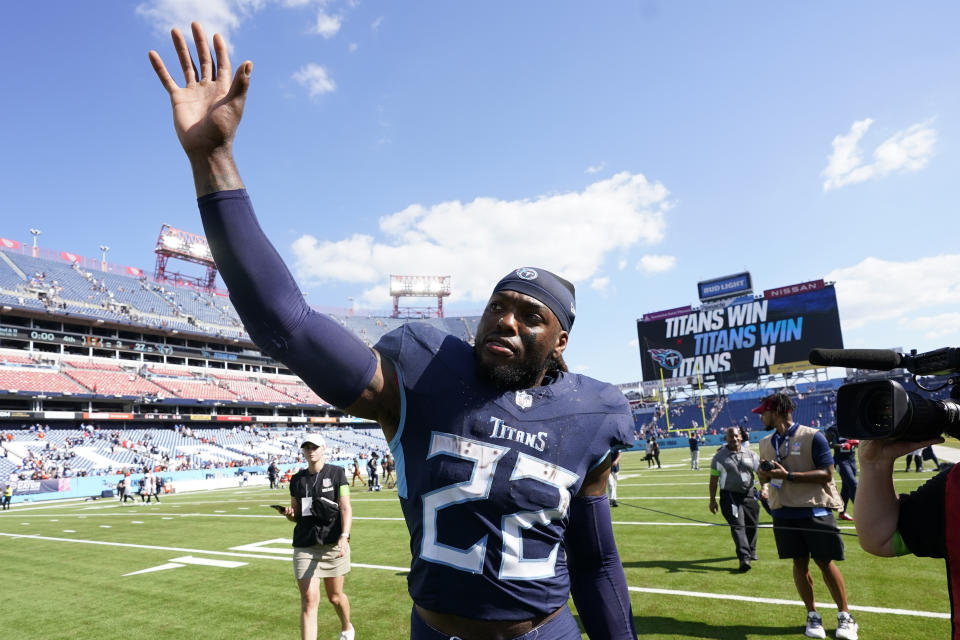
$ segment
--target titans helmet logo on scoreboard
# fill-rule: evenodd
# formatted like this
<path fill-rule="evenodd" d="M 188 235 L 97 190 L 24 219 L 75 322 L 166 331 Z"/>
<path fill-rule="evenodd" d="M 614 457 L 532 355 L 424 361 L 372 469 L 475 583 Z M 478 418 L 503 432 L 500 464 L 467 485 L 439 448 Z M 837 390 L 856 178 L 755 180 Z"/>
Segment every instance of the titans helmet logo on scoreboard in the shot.
<path fill-rule="evenodd" d="M 677 369 L 683 361 L 683 356 L 679 351 L 672 349 L 648 349 L 648 352 L 653 360 L 659 364 L 662 368 L 673 370 Z"/>

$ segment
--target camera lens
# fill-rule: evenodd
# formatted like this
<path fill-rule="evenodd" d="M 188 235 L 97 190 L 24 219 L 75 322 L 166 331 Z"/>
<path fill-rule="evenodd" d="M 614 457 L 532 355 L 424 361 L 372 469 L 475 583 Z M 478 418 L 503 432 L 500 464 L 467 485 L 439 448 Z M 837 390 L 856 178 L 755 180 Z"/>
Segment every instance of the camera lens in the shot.
<path fill-rule="evenodd" d="M 863 404 L 864 424 L 870 431 L 886 436 L 893 433 L 894 404 L 892 394 L 885 388 L 879 388 L 869 393 Z"/>

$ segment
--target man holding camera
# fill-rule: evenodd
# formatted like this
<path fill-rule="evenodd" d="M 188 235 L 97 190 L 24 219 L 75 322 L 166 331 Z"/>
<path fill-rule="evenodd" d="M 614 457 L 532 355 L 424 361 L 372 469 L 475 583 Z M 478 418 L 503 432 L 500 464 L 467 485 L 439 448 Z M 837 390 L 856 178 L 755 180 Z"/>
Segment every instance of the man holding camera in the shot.
<path fill-rule="evenodd" d="M 951 600 L 952 637 L 960 640 L 960 626 L 954 614 L 954 594 L 960 582 L 960 563 L 955 561 L 960 552 L 960 497 L 960 465 L 954 465 L 949 472 L 939 473 L 910 494 L 897 495 L 893 480 L 893 467 L 896 459 L 914 450 L 944 442 L 943 437 L 921 442 L 885 439 L 861 441 L 859 454 L 861 479 L 856 500 L 857 518 L 855 522 L 861 547 L 871 554 L 888 557 L 910 554 L 923 557 L 946 558 Z"/>
<path fill-rule="evenodd" d="M 833 461 L 829 444 L 821 431 L 793 422 L 794 403 L 785 393 L 775 393 L 765 398 L 753 412 L 759 414 L 765 429 L 775 431 L 759 442 L 761 462 L 758 477 L 764 486 L 763 493 L 768 499 L 774 523 L 774 534 L 780 559 L 793 559 L 793 575 L 796 587 L 807 609 L 805 636 L 813 638 L 826 638 L 821 618 L 815 607 L 812 575 L 808 569 L 811 556 L 820 569 L 826 584 L 839 610 L 836 636 L 837 640 L 858 640 L 858 626 L 849 612 L 843 576 L 834 561 L 844 560 L 844 548 L 832 510 L 840 508 L 842 503 L 833 480 Z"/>

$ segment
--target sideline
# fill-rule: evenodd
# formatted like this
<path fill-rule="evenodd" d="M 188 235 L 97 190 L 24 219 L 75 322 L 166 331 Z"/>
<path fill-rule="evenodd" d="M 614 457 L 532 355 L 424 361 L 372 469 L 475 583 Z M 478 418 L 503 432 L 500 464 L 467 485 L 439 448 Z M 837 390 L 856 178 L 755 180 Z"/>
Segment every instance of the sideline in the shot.
<path fill-rule="evenodd" d="M 275 555 L 203 550 L 198 549 L 114 542 L 59 538 L 33 535 L 0 533 L 0 536 L 18 539 L 24 539 L 85 544 L 189 553 L 234 557 L 268 559 L 290 562 L 290 558 L 285 554 L 281 556 Z M 730 600 L 741 602 L 798 606 L 805 606 L 802 602 L 793 600 L 757 597 L 733 594 L 724 594 L 627 586 L 630 592 L 707 599 Z M 950 613 L 922 611 L 865 606 L 849 605 L 851 610 L 894 615 L 944 619 L 950 619 Z M 408 573 L 409 568 L 392 566 L 351 563 L 352 567 Z M 833 603 L 819 603 L 815 605 L 822 608 L 837 608 Z"/>

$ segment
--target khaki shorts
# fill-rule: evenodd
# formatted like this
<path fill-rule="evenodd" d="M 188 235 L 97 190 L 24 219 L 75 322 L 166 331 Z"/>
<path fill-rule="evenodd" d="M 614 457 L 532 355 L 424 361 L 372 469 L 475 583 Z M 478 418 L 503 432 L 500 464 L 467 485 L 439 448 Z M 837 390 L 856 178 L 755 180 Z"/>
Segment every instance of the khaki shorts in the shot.
<path fill-rule="evenodd" d="M 315 545 L 311 547 L 294 547 L 293 560 L 295 575 L 296 579 L 336 577 L 344 575 L 350 571 L 350 557 L 349 546 L 343 557 L 337 557 L 341 547 L 335 543 L 327 545 Z"/>

